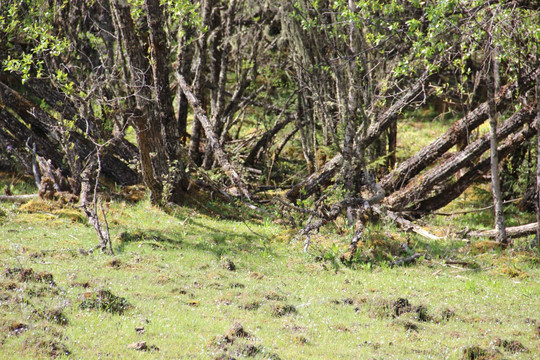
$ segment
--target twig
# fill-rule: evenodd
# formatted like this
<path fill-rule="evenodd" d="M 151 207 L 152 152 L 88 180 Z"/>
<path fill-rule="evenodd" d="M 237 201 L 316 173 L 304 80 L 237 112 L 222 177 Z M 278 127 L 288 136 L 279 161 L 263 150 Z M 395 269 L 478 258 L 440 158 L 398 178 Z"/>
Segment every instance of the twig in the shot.
<path fill-rule="evenodd" d="M 485 207 L 476 209 L 466 210 L 449 213 L 435 212 L 433 212 L 434 215 L 445 216 L 449 216 L 465 214 L 479 212 L 484 211 L 490 209 L 494 207 L 494 205 L 490 205 Z M 512 203 L 521 200 L 521 198 L 517 198 L 519 199 L 513 199 L 505 201 L 502 203 L 505 204 Z"/>

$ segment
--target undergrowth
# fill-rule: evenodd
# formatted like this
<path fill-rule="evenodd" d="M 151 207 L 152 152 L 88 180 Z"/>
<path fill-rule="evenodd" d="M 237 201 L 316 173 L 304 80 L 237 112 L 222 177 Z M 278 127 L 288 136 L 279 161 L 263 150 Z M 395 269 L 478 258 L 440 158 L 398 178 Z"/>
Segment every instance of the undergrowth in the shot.
<path fill-rule="evenodd" d="M 424 226 L 444 238 L 439 241 L 426 240 L 412 233 L 404 233 L 390 224 L 369 225 L 364 233 L 357 256 L 345 264 L 339 257 L 347 248 L 352 231 L 340 220 L 312 236 L 310 249 L 304 254 L 302 241 L 287 225 L 287 219 L 273 219 L 265 214 L 251 217 L 235 204 L 223 204 L 207 199 L 203 211 L 195 210 L 196 206 L 171 207 L 164 211 L 150 207 L 147 201 L 131 202 L 116 200 L 106 204 L 116 257 L 88 251 L 97 242 L 92 228 L 75 216 L 62 216 L 54 203 L 35 203 L 22 207 L 1 203 L 0 284 L 1 358 L 37 359 L 55 357 L 96 358 L 291 359 L 369 358 L 461 359 L 476 358 L 477 354 L 508 359 L 532 359 L 539 350 L 540 324 L 537 296 L 540 292 L 538 252 L 526 248 L 527 240 L 518 241 L 509 249 L 477 246 L 481 242 L 453 237 L 447 227 L 460 228 L 464 225 L 457 217 L 433 218 Z M 392 262 L 412 254 L 422 255 L 406 266 L 391 266 Z"/>

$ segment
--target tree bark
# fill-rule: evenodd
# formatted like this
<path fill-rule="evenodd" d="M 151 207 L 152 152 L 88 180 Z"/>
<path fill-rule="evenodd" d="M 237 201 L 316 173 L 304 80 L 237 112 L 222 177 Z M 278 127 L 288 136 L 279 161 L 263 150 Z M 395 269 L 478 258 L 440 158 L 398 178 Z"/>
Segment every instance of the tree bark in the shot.
<path fill-rule="evenodd" d="M 427 171 L 417 178 L 417 180 L 413 179 L 408 185 L 400 190 L 393 193 L 386 201 L 389 207 L 396 211 L 408 207 L 420 199 L 424 199 L 427 194 L 436 186 L 440 184 L 449 177 L 470 164 L 490 148 L 491 136 L 487 134 L 468 145 L 462 150 L 443 162 L 439 165 Z M 502 126 L 497 130 L 497 139 L 503 139 L 519 129 L 525 124 L 529 123 L 534 117 L 533 108 L 526 109 L 522 108 L 505 121 Z"/>
<path fill-rule="evenodd" d="M 140 154 L 141 166 L 144 182 L 150 192 L 150 200 L 153 205 L 161 205 L 163 198 L 163 183 L 164 177 L 168 172 L 168 167 L 166 162 L 167 156 L 164 142 L 161 135 L 161 125 L 152 102 L 154 97 L 151 88 L 153 81 L 151 74 L 149 60 L 145 57 L 146 52 L 138 36 L 131 16 L 130 7 L 126 0 L 112 0 L 111 6 L 115 15 L 115 19 L 129 63 L 131 81 L 130 85 L 132 93 L 135 97 L 138 108 L 134 116 L 134 126 L 136 130 L 137 141 Z"/>
<path fill-rule="evenodd" d="M 495 46 L 491 53 L 491 70 L 489 74 L 488 87 L 489 121 L 490 149 L 491 169 L 491 178 L 494 207 L 495 228 L 498 232 L 497 238 L 497 242 L 507 244 L 508 241 L 505 229 L 504 212 L 499 171 L 498 146 L 497 138 L 498 116 L 495 98 L 499 85 L 499 66 L 497 57 L 498 52 Z"/>
<path fill-rule="evenodd" d="M 222 168 L 229 177 L 231 181 L 238 189 L 242 195 L 248 199 L 252 198 L 251 197 L 247 186 L 241 178 L 236 170 L 232 165 L 220 144 L 217 135 L 214 133 L 212 125 L 200 103 L 199 99 L 197 99 L 189 87 L 182 75 L 178 75 L 179 84 L 182 88 L 182 89 L 193 109 L 201 124 L 204 129 L 209 142 L 209 146 L 212 146 L 215 155 L 218 162 Z"/>
<path fill-rule="evenodd" d="M 406 210 L 418 214 L 425 214 L 439 209 L 445 206 L 458 197 L 471 185 L 486 173 L 490 168 L 491 162 L 488 157 L 472 167 L 461 177 L 454 183 L 447 185 L 440 189 L 436 195 L 421 201 Z M 498 149 L 499 160 L 504 159 L 515 147 L 529 139 L 535 135 L 536 129 L 532 126 L 528 126 L 517 133 L 509 136 Z"/>
<path fill-rule="evenodd" d="M 506 235 L 510 237 L 519 237 L 528 236 L 536 233 L 537 227 L 537 223 L 531 223 L 529 224 L 512 227 L 505 228 Z M 479 237 L 487 237 L 494 238 L 498 239 L 500 235 L 500 232 L 497 228 L 492 230 L 484 230 L 469 232 L 466 236 Z"/>
<path fill-rule="evenodd" d="M 460 138 L 482 124 L 488 118 L 489 112 L 489 104 L 486 102 L 480 105 L 474 110 L 461 119 L 455 122 L 447 132 L 425 147 L 416 154 L 400 164 L 397 168 L 381 180 L 381 186 L 389 193 L 399 189 L 407 185 L 411 179 L 417 175 L 428 166 L 437 160 L 443 154 L 456 144 Z M 536 76 L 540 71 L 538 69 L 519 80 L 502 88 L 495 100 L 497 108 L 501 111 L 505 110 L 509 105 L 517 92 L 523 93 L 533 87 Z"/>
<path fill-rule="evenodd" d="M 176 203 L 181 203 L 183 196 L 183 191 L 186 187 L 186 180 L 184 176 L 184 165 L 181 158 L 180 143 L 177 120 L 174 113 L 172 101 L 172 94 L 170 87 L 169 75 L 171 71 L 168 61 L 170 53 L 168 48 L 166 35 L 163 26 L 165 22 L 162 7 L 159 0 L 145 0 L 145 5 L 147 12 L 147 19 L 150 32 L 150 47 L 152 59 L 152 63 L 154 86 L 157 103 L 157 114 L 161 124 L 161 135 L 166 146 L 168 162 L 166 172 L 169 175 L 167 179 L 167 186 L 170 187 L 170 194 L 164 194 L 168 197 L 167 201 L 172 201 Z"/>
<path fill-rule="evenodd" d="M 536 98 L 537 112 L 536 116 L 537 142 L 537 158 L 536 181 L 536 196 L 537 200 L 536 207 L 537 211 L 536 215 L 537 223 L 537 233 L 536 231 L 537 246 L 540 250 L 540 73 L 538 73 L 536 80 Z"/>

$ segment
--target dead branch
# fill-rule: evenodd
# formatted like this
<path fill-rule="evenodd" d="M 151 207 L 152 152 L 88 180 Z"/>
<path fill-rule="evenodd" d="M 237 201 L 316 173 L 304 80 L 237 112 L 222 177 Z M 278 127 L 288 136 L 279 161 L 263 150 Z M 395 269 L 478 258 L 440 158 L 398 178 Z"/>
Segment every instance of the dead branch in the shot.
<path fill-rule="evenodd" d="M 38 198 L 38 194 L 28 194 L 26 195 L 0 195 L 0 202 L 24 203 L 34 199 Z"/>
<path fill-rule="evenodd" d="M 524 225 L 506 228 L 506 232 L 508 236 L 516 238 L 517 237 L 523 237 L 535 234 L 537 229 L 538 224 L 536 223 L 532 223 Z M 468 233 L 469 236 L 478 237 L 483 237 L 496 238 L 497 234 L 498 234 L 497 230 L 491 229 L 493 230 L 485 230 L 473 231 Z"/>
<path fill-rule="evenodd" d="M 384 217 L 387 217 L 397 224 L 402 230 L 407 231 L 411 231 L 416 233 L 428 239 L 433 240 L 438 240 L 442 239 L 442 238 L 433 234 L 410 221 L 398 215 L 398 214 L 388 210 L 386 210 L 378 206 L 373 206 L 372 208 L 375 212 Z"/>
<path fill-rule="evenodd" d="M 213 148 L 215 156 L 217 160 L 234 185 L 239 189 L 242 195 L 250 200 L 251 196 L 247 186 L 229 160 L 218 139 L 214 131 L 211 123 L 206 114 L 206 111 L 201 106 L 200 101 L 196 97 L 182 75 L 178 74 L 177 78 L 182 89 L 200 122 L 203 127 L 210 144 Z"/>

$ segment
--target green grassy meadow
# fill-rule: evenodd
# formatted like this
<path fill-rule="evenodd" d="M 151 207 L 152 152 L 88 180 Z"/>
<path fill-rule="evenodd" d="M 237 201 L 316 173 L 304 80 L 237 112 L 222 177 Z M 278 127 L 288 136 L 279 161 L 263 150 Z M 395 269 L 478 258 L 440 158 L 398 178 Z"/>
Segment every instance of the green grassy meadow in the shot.
<path fill-rule="evenodd" d="M 241 358 L 268 359 L 535 359 L 540 351 L 540 274 L 538 253 L 523 248 L 519 243 L 507 250 L 477 249 L 474 244 L 451 238 L 435 243 L 383 226 L 368 228 L 358 260 L 345 266 L 337 257 L 347 247 L 348 231 L 331 228 L 313 238 L 308 253 L 302 252 L 302 242 L 295 239 L 294 234 L 274 219 L 234 219 L 235 207 L 210 207 L 205 214 L 187 206 L 162 211 L 151 207 L 147 201 L 132 204 L 119 200 L 108 203 L 108 220 L 113 238 L 114 256 L 88 251 L 98 243 L 94 231 L 75 210 L 57 209 L 55 204 L 38 201 L 20 206 L 1 203 L 0 254 L 0 359 L 74 358 L 79 359 L 218 359 Z M 388 267 L 393 250 L 404 242 L 425 256 L 409 267 Z M 441 222 L 432 228 L 443 233 L 448 225 Z"/>

